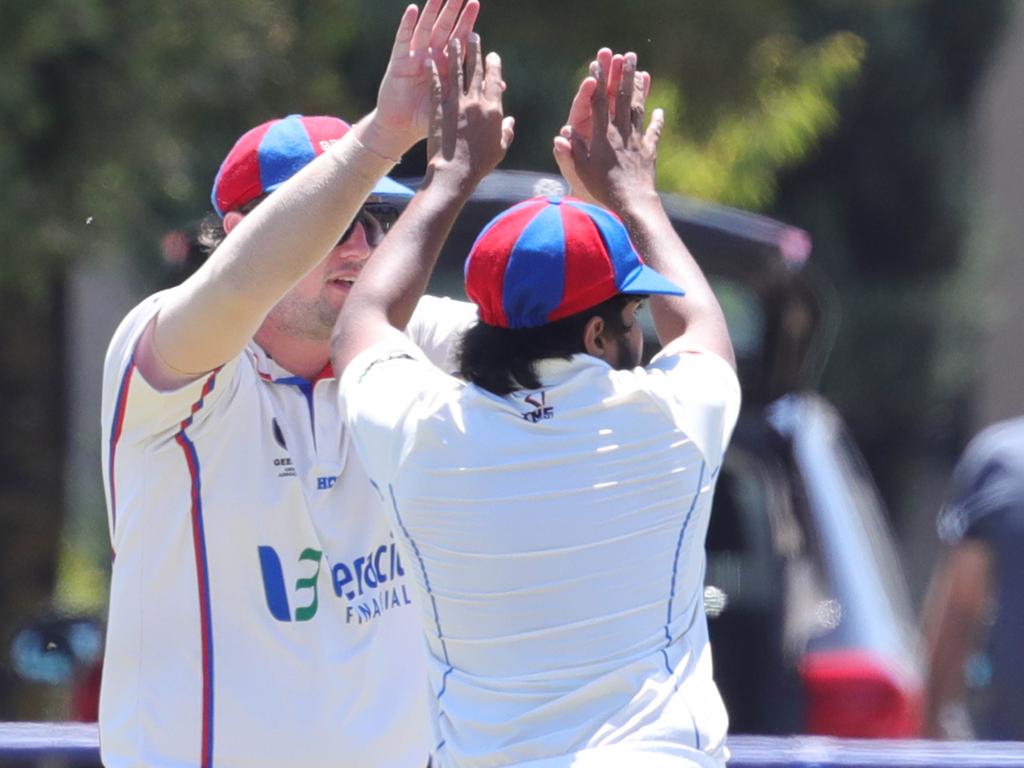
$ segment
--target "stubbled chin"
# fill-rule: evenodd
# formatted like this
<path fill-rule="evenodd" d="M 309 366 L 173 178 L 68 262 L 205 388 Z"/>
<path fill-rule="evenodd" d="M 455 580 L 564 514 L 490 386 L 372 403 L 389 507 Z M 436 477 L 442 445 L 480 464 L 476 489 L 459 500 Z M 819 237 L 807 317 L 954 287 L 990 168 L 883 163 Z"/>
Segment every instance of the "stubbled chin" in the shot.
<path fill-rule="evenodd" d="M 333 303 L 338 302 L 343 302 L 352 290 L 352 284 L 343 282 L 327 282 L 324 287 L 324 293 Z"/>

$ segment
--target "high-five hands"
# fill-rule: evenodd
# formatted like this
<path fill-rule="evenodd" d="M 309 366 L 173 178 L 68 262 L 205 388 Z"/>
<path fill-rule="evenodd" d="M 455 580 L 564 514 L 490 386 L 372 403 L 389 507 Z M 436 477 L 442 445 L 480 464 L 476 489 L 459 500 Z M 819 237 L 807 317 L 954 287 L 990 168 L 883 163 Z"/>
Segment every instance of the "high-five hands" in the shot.
<path fill-rule="evenodd" d="M 649 73 L 637 71 L 635 53 L 615 54 L 603 47 L 591 65 L 589 74 L 581 83 L 571 105 L 567 124 L 554 140 L 554 156 L 559 167 L 575 195 L 593 200 L 614 210 L 619 207 L 627 195 L 655 190 L 655 166 L 658 143 L 664 122 L 663 110 L 656 109 L 645 133 L 643 125 L 650 82 Z"/>
<path fill-rule="evenodd" d="M 479 0 L 427 0 L 421 12 L 414 4 L 407 7 L 400 21 L 388 66 L 379 88 L 377 104 L 371 131 L 367 138 L 373 150 L 396 160 L 409 148 L 427 135 L 432 109 L 431 60 L 442 78 L 448 78 L 451 60 L 449 45 L 458 41 L 460 51 L 464 51 L 480 10 Z"/>
<path fill-rule="evenodd" d="M 463 191 L 471 190 L 502 160 L 514 137 L 514 118 L 503 114 L 503 83 L 500 57 L 494 51 L 483 58 L 480 36 L 472 32 L 468 37 L 465 57 L 459 39 L 452 39 L 442 62 L 428 61 L 433 87 L 427 176 L 431 181 L 441 178 L 451 180 Z M 448 76 L 442 80 L 442 64 Z"/>

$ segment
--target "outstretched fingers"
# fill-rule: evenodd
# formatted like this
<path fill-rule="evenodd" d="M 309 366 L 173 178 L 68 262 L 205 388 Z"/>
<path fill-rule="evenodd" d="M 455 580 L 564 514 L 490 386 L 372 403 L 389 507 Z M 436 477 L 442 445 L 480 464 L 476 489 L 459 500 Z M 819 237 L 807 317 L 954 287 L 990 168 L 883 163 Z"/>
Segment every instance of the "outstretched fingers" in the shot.
<path fill-rule="evenodd" d="M 507 151 L 511 145 L 514 139 L 514 134 L 515 118 L 512 116 L 505 116 L 502 121 L 501 132 L 501 138 L 500 145 L 502 149 Z"/>
<path fill-rule="evenodd" d="M 416 5 L 409 5 L 405 9 L 397 30 L 391 56 L 392 61 L 408 58 L 410 54 L 410 50 L 417 26 L 417 21 L 419 17 L 419 10 Z"/>
<path fill-rule="evenodd" d="M 464 0 L 447 0 L 431 30 L 429 46 L 435 51 L 441 50 L 448 42 L 455 28 Z"/>
<path fill-rule="evenodd" d="M 484 66 L 480 36 L 475 33 L 471 33 L 468 38 L 466 46 L 466 72 L 465 79 L 469 93 L 476 95 L 485 95 L 484 82 Z"/>
<path fill-rule="evenodd" d="M 452 37 L 461 41 L 468 55 L 470 53 L 467 46 L 468 40 L 473 33 L 474 27 L 480 11 L 480 5 L 479 0 L 468 0 L 465 6 L 454 30 L 451 34 Z"/>
<path fill-rule="evenodd" d="M 415 52 L 424 52 L 430 47 L 432 31 L 444 0 L 427 0 L 416 24 L 410 43 L 410 49 Z"/>
<path fill-rule="evenodd" d="M 577 170 L 576 163 L 585 161 L 588 153 L 587 143 L 574 131 L 571 125 L 566 125 L 561 130 L 559 135 L 554 138 L 553 147 L 554 158 L 561 174 L 569 186 L 572 195 L 590 202 L 596 202 L 582 181 Z"/>
<path fill-rule="evenodd" d="M 429 79 L 429 85 L 430 107 L 428 133 L 428 156 L 432 156 L 442 149 L 442 142 L 446 132 L 444 128 L 445 112 L 445 95 L 440 73 L 436 61 L 428 57 L 425 66 Z"/>
<path fill-rule="evenodd" d="M 611 101 L 614 109 L 614 99 L 617 94 L 623 75 L 623 70 L 624 58 L 622 54 L 613 54 L 610 65 L 608 68 L 608 80 L 607 84 L 609 100 Z"/>
<path fill-rule="evenodd" d="M 645 71 L 640 71 L 637 75 L 637 79 L 636 83 L 638 91 L 638 98 L 645 102 L 649 96 L 651 85 L 651 76 L 649 72 Z"/>
<path fill-rule="evenodd" d="M 644 142 L 650 151 L 655 152 L 661 137 L 665 121 L 664 112 L 660 107 L 653 110 L 650 123 L 644 135 Z"/>
<path fill-rule="evenodd" d="M 495 52 L 491 52 L 487 54 L 484 66 L 484 72 L 483 95 L 488 100 L 501 102 L 505 88 L 502 70 L 502 61 L 500 55 Z"/>
<path fill-rule="evenodd" d="M 459 97 L 466 93 L 463 67 L 460 62 L 462 61 L 462 43 L 457 39 L 453 39 L 448 43 L 450 54 L 449 66 L 447 75 L 448 81 L 447 102 L 457 107 Z"/>
<path fill-rule="evenodd" d="M 606 135 L 609 122 L 609 106 L 607 89 L 608 67 L 602 65 L 602 60 L 599 52 L 598 61 L 591 63 L 591 76 L 595 79 L 596 83 L 591 99 L 591 107 L 594 138 Z M 609 54 L 607 63 L 610 68 L 611 60 Z"/>
<path fill-rule="evenodd" d="M 635 89 L 637 59 L 635 53 L 630 52 L 624 55 L 619 80 L 616 85 L 615 100 L 615 124 L 623 138 L 627 139 L 632 132 L 634 126 L 632 112 L 633 100 Z"/>
<path fill-rule="evenodd" d="M 581 83 L 571 103 L 567 120 L 567 125 L 586 136 L 590 136 L 592 115 L 592 98 L 598 82 L 592 75 L 588 75 Z"/>

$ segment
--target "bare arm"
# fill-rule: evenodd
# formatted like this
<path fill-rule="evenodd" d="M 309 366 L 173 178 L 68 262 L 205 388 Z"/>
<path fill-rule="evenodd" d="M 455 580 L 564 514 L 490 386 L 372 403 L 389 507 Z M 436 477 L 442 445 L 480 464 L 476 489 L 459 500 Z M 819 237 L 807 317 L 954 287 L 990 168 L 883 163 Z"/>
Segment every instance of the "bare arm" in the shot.
<path fill-rule="evenodd" d="M 229 213 L 228 236 L 204 266 L 169 295 L 158 316 L 142 336 L 135 354 L 141 372 L 152 385 L 169 390 L 195 379 L 237 355 L 256 332 L 268 312 L 287 291 L 329 253 L 375 185 L 409 147 L 425 135 L 430 106 L 429 85 L 426 64 L 431 47 L 469 34 L 479 9 L 478 0 L 469 0 L 462 12 L 464 0 L 428 0 L 421 15 L 415 5 L 407 8 L 399 25 L 389 64 L 379 90 L 378 107 L 321 156 L 302 169 L 248 216 Z"/>
<path fill-rule="evenodd" d="M 962 701 L 964 693 L 964 667 L 966 659 L 977 648 L 989 606 L 992 557 L 989 547 L 981 541 L 967 540 L 953 547 L 933 575 L 925 602 L 923 621 L 927 645 L 927 681 L 924 720 L 924 735 L 931 738 L 948 737 L 943 728 L 943 713 L 949 706 Z"/>
<path fill-rule="evenodd" d="M 338 375 L 362 351 L 401 332 L 424 291 L 443 244 L 458 213 L 480 180 L 501 161 L 513 137 L 513 118 L 503 117 L 501 65 L 498 56 L 492 53 L 483 61 L 478 35 L 469 36 L 465 77 L 459 65 L 450 70 L 444 89 L 438 77 L 434 85 L 435 105 L 430 145 L 438 149 L 429 162 L 424 183 L 382 245 L 373 254 L 347 300 L 338 319 L 332 341 L 332 362 Z M 453 44 L 452 61 L 460 59 L 458 41 Z"/>
<path fill-rule="evenodd" d="M 717 354 L 735 367 L 734 353 L 721 308 L 700 268 L 674 230 L 655 188 L 657 147 L 664 120 L 661 110 L 655 109 L 646 132 L 643 128 L 649 77 L 636 71 L 636 55 L 627 52 L 618 68 L 611 50 L 602 49 L 573 101 L 569 124 L 555 140 L 555 157 L 566 178 L 578 179 L 592 198 L 621 216 L 644 262 L 687 291 L 684 297 L 653 296 L 649 302 L 658 336 L 668 353 L 701 347 Z M 589 120 L 583 102 L 589 94 Z"/>

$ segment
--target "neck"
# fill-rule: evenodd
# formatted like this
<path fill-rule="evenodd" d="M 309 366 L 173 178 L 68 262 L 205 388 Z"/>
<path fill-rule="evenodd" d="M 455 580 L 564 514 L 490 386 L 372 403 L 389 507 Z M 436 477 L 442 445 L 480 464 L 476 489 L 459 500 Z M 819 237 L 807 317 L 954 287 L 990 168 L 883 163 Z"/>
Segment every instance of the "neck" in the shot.
<path fill-rule="evenodd" d="M 292 374 L 311 380 L 315 379 L 330 361 L 330 340 L 319 340 L 288 338 L 284 339 L 273 333 L 262 329 L 254 336 L 254 341 L 279 365 Z"/>

